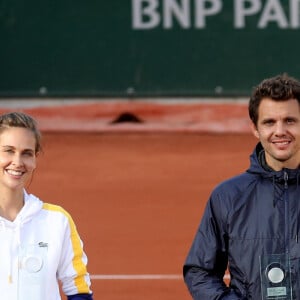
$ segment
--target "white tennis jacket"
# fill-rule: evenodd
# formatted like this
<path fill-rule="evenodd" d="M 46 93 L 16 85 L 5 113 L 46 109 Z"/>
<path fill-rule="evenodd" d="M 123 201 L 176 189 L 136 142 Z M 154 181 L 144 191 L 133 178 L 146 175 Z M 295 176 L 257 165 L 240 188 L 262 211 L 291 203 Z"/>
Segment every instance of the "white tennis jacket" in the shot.
<path fill-rule="evenodd" d="M 24 191 L 25 204 L 15 220 L 12 222 L 0 217 L 0 299 L 7 300 L 60 300 L 58 281 L 60 279 L 63 292 L 67 295 L 72 295 L 80 293 L 91 293 L 90 286 L 90 279 L 86 268 L 87 258 L 83 250 L 82 243 L 78 234 L 74 223 L 71 217 L 65 210 L 58 206 L 44 203 L 36 197 L 28 194 Z"/>

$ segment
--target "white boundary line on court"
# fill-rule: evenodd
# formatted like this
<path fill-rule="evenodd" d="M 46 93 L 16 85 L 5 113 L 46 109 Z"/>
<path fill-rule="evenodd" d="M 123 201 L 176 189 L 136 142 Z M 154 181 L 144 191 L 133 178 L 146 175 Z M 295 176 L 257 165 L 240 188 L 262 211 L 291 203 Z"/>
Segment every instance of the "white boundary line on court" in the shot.
<path fill-rule="evenodd" d="M 183 278 L 183 276 L 182 275 L 172 274 L 133 274 L 135 275 L 129 274 L 114 274 L 110 275 L 94 274 L 95 275 L 90 275 L 91 280 L 179 280 Z"/>
<path fill-rule="evenodd" d="M 183 280 L 183 276 L 178 274 L 133 274 L 135 275 L 129 274 L 113 274 L 109 275 L 99 274 L 92 274 L 94 275 L 90 275 L 91 280 Z M 224 279 L 229 279 L 229 275 L 225 274 Z"/>

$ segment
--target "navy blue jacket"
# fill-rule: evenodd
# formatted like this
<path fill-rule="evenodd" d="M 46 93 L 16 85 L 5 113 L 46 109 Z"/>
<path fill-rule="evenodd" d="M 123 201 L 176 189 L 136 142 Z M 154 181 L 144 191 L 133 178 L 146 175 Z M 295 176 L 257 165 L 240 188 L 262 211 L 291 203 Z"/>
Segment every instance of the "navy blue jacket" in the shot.
<path fill-rule="evenodd" d="M 262 161 L 264 157 L 260 142 L 250 157 L 250 168 L 242 174 L 221 183 L 214 189 L 208 202 L 201 222 L 183 268 L 184 280 L 194 300 L 213 300 L 222 299 L 226 300 L 247 299 L 261 300 L 260 256 L 288 253 L 290 257 L 292 285 L 294 290 L 294 299 L 300 299 L 300 278 L 299 274 L 300 240 L 298 241 L 300 218 L 300 170 L 284 169 L 280 171 L 274 171 L 268 167 Z M 231 279 L 229 287 L 224 284 L 223 277 L 228 265 Z"/>
<path fill-rule="evenodd" d="M 67 296 L 67 299 L 69 300 L 93 300 L 93 298 L 92 294 L 75 294 L 77 295 Z"/>

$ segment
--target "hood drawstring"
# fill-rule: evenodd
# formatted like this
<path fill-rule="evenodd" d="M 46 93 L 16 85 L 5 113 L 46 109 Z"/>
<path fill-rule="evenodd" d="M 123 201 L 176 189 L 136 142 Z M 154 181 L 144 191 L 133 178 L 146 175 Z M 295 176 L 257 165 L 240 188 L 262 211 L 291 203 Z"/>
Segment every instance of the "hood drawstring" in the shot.
<path fill-rule="evenodd" d="M 1 229 L 2 230 L 5 232 L 6 232 L 6 230 L 5 222 L 2 218 L 0 221 L 1 227 L 0 225 Z"/>
<path fill-rule="evenodd" d="M 15 249 L 18 249 L 18 252 L 21 244 L 21 237 L 20 239 L 21 233 L 21 228 L 22 224 L 21 217 L 16 224 L 16 227 L 14 229 L 13 242 L 11 244 L 11 248 L 14 244 L 15 245 Z M 13 266 L 13 261 L 12 259 L 10 263 L 11 267 L 11 274 L 12 274 Z M 11 279 L 11 284 L 12 282 L 12 275 L 10 277 Z M 19 265 L 19 260 L 18 263 Z"/>
<path fill-rule="evenodd" d="M 275 176 L 274 174 L 272 178 L 273 188 L 273 208 L 275 208 L 276 204 L 276 199 L 275 184 Z"/>
<path fill-rule="evenodd" d="M 6 266 L 8 275 L 7 276 L 8 283 L 11 284 L 12 282 L 12 269 L 13 271 L 12 264 L 12 253 L 11 255 L 12 247 L 12 243 L 10 242 L 9 244 L 5 244 L 7 245 L 5 253 L 6 253 L 6 260 L 8 263 Z M 5 220 L 1 219 L 0 222 L 0 230 L 4 232 L 5 238 L 9 238 L 12 239 L 10 234 L 9 236 L 7 231 L 12 229 L 8 229 L 8 228 Z"/>
<path fill-rule="evenodd" d="M 19 248 L 21 244 L 20 236 L 21 224 L 20 222 L 17 222 L 14 227 L 9 226 L 9 227 L 6 226 L 5 221 L 1 220 L 0 221 L 0 228 L 6 233 L 8 233 L 8 231 L 12 231 L 12 234 L 8 234 L 10 235 L 6 238 L 10 238 L 10 242 L 8 246 L 6 251 L 7 255 L 6 260 L 7 258 L 7 265 L 8 271 L 7 269 L 8 275 L 7 274 L 8 282 L 10 284 L 14 283 L 13 282 L 13 273 L 14 261 L 12 257 L 15 255 L 13 254 L 15 251 L 19 251 Z"/>

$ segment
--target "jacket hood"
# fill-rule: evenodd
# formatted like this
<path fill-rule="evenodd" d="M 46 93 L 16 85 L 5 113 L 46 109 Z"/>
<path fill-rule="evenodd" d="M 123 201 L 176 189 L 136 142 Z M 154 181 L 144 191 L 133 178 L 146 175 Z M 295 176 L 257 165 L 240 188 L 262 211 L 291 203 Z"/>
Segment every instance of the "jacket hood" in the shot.
<path fill-rule="evenodd" d="M 270 178 L 275 181 L 279 182 L 284 180 L 284 173 L 285 173 L 289 176 L 287 177 L 289 182 L 296 181 L 297 181 L 297 185 L 299 183 L 300 173 L 300 169 L 291 169 L 285 168 L 279 171 L 276 171 L 272 169 L 272 168 L 268 166 L 265 160 L 265 152 L 261 144 L 262 143 L 258 143 L 255 148 L 250 157 L 250 166 L 247 171 L 249 173 L 256 174 L 265 178 Z"/>
<path fill-rule="evenodd" d="M 24 205 L 14 221 L 10 221 L 5 219 L 5 218 L 0 217 L 0 221 L 2 226 L 4 226 L 8 228 L 23 227 L 21 226 L 31 220 L 34 216 L 36 214 L 42 209 L 43 203 L 42 201 L 33 195 L 27 193 L 25 189 L 24 192 Z"/>
<path fill-rule="evenodd" d="M 43 203 L 40 199 L 35 196 L 31 194 L 27 194 L 27 193 L 24 189 L 24 205 L 17 217 L 15 221 L 20 222 L 22 225 L 31 220 L 34 216 L 36 214 L 42 209 Z"/>
<path fill-rule="evenodd" d="M 275 206 L 279 198 L 280 199 L 283 192 L 285 186 L 293 184 L 298 188 L 300 183 L 300 168 L 292 169 L 284 168 L 280 171 L 276 171 L 267 165 L 265 158 L 265 152 L 261 144 L 262 143 L 258 143 L 250 157 L 250 166 L 247 172 L 270 180 L 273 184 L 273 206 Z"/>

